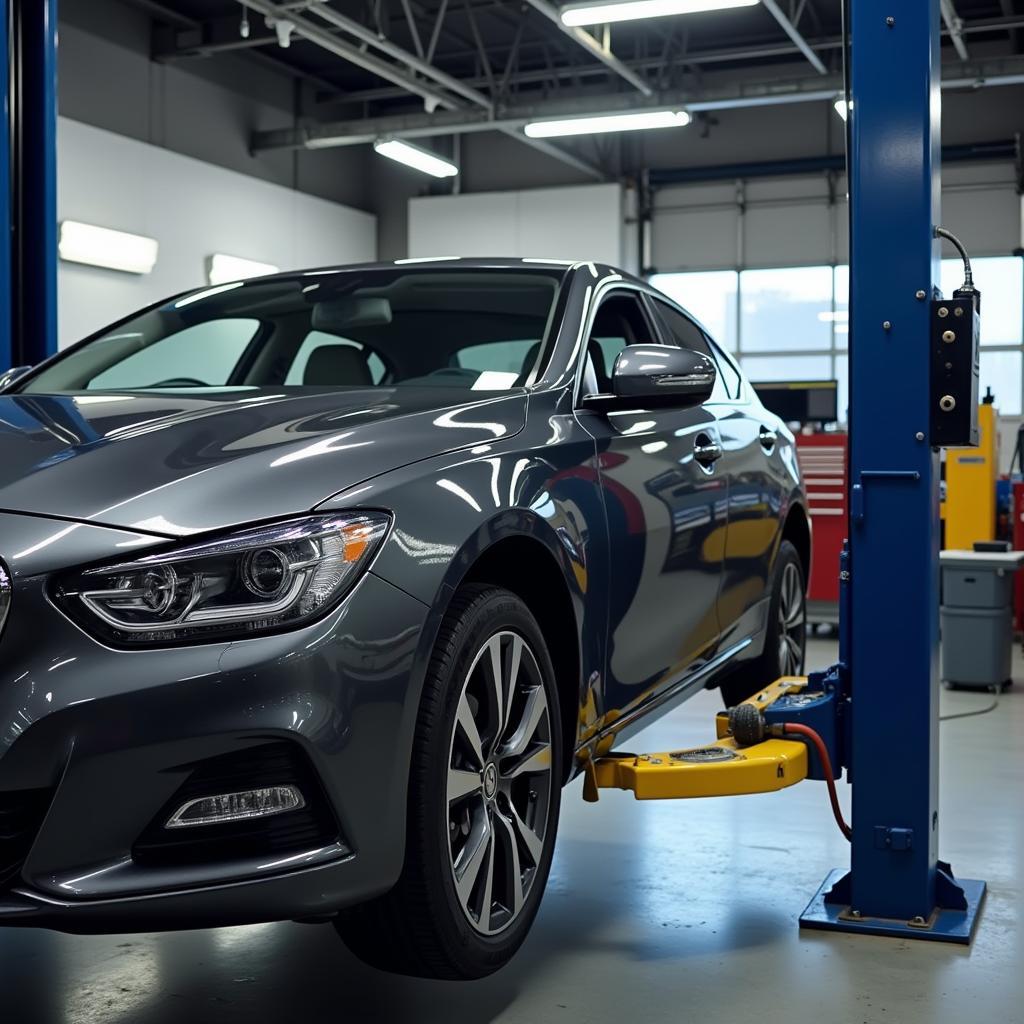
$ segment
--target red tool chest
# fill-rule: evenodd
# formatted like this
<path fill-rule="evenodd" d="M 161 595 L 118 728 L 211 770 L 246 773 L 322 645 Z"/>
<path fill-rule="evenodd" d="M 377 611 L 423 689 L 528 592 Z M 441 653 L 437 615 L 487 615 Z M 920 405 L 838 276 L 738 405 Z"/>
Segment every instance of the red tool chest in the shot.
<path fill-rule="evenodd" d="M 838 622 L 839 578 L 839 560 L 848 527 L 848 498 L 846 473 L 848 452 L 848 436 L 844 433 L 832 432 L 796 436 L 798 457 L 805 484 L 812 527 L 813 549 L 811 573 L 808 588 L 808 618 L 810 622 Z"/>
<path fill-rule="evenodd" d="M 1024 550 L 1024 482 L 1015 481 L 1012 486 L 1012 545 L 1014 550 Z M 1014 625 L 1017 632 L 1024 631 L 1024 569 L 1019 569 L 1016 574 L 1014 585 Z"/>

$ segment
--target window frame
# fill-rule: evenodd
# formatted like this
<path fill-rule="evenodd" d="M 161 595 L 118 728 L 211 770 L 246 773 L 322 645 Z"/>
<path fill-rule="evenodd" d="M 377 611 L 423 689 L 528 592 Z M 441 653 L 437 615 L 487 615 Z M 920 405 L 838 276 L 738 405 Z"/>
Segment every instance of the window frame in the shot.
<path fill-rule="evenodd" d="M 585 328 L 580 335 L 582 341 L 574 369 L 573 398 L 573 408 L 577 410 L 586 409 L 582 394 L 583 378 L 587 349 L 594 321 L 600 306 L 617 292 L 632 292 L 637 298 L 638 304 L 651 332 L 653 344 L 664 345 L 659 325 L 648 306 L 647 297 L 650 293 L 650 288 L 641 282 L 634 282 L 623 279 L 615 279 L 601 283 L 591 297 L 583 321 Z"/>
<path fill-rule="evenodd" d="M 710 399 L 705 404 L 713 404 L 717 406 L 735 406 L 748 404 L 746 389 L 748 383 L 742 370 L 724 351 L 697 319 L 663 293 L 653 290 L 646 293 L 652 310 L 652 314 L 656 319 L 659 327 L 670 340 L 672 347 L 680 347 L 668 324 L 663 323 L 657 309 L 657 303 L 661 303 L 676 311 L 692 324 L 702 336 L 708 347 L 710 356 L 716 365 L 716 372 L 720 373 L 720 361 L 725 358 L 737 377 L 738 385 L 736 397 L 729 394 L 726 388 L 726 398 Z M 725 388 L 724 378 L 721 386 Z"/>

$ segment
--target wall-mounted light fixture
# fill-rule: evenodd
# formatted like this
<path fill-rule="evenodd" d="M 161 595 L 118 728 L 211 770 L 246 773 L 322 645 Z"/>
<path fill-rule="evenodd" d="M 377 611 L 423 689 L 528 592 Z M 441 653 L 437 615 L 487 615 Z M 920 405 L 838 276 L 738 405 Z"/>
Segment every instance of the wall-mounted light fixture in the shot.
<path fill-rule="evenodd" d="M 60 225 L 58 248 L 60 258 L 66 261 L 90 265 L 135 274 L 148 274 L 153 270 L 158 254 L 158 242 L 151 238 L 70 220 L 65 220 Z"/>
<path fill-rule="evenodd" d="M 215 285 L 278 273 L 280 268 L 274 265 L 226 254 L 218 253 L 209 257 L 207 269 L 208 281 L 210 285 Z"/>

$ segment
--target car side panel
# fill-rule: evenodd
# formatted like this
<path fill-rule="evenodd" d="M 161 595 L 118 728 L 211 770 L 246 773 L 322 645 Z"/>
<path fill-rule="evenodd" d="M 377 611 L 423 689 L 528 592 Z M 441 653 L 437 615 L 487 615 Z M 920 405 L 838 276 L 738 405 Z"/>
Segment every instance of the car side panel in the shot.
<path fill-rule="evenodd" d="M 770 598 L 770 579 L 784 524 L 794 495 L 799 493 L 799 478 L 792 436 L 784 425 L 755 400 L 741 405 L 720 407 L 719 424 L 725 454 L 721 460 L 730 477 L 729 516 L 724 551 L 722 588 L 719 600 L 719 613 L 723 628 L 722 645 L 727 646 L 745 638 L 756 640 L 744 654 L 755 657 L 763 647 L 763 637 Z M 775 445 L 768 451 L 760 441 L 761 427 L 770 428 L 776 435 Z"/>
<path fill-rule="evenodd" d="M 728 480 L 715 465 L 705 470 L 694 458 L 694 445 L 716 435 L 715 415 L 708 408 L 652 408 L 606 413 L 580 411 L 580 421 L 597 438 L 603 491 L 609 522 L 611 584 L 608 633 L 609 659 L 605 690 L 605 725 L 611 726 L 623 715 L 635 714 L 685 677 L 703 668 L 714 651 L 720 633 L 716 606 L 721 576 L 721 547 L 725 535 Z"/>

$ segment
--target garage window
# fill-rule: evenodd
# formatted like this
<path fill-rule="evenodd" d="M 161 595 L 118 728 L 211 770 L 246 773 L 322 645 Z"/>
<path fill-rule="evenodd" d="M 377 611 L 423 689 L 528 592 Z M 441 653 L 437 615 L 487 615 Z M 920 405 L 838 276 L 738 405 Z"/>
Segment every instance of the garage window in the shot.
<path fill-rule="evenodd" d="M 651 282 L 691 312 L 733 351 L 750 380 L 837 379 L 840 420 L 845 421 L 849 402 L 848 357 L 850 330 L 848 265 L 831 266 L 681 273 L 652 275 Z M 1024 409 L 1024 259 L 1018 256 L 992 256 L 972 259 L 975 282 L 982 293 L 980 386 L 982 393 L 990 386 L 1003 415 L 1020 415 Z M 959 258 L 942 259 L 940 285 L 947 296 L 963 282 L 963 267 Z"/>
<path fill-rule="evenodd" d="M 729 351 L 736 352 L 738 340 L 738 327 L 737 323 L 739 275 L 734 271 L 708 271 L 691 273 L 657 274 L 651 277 L 651 284 L 677 302 L 694 316 L 707 330 L 712 338 Z"/>

